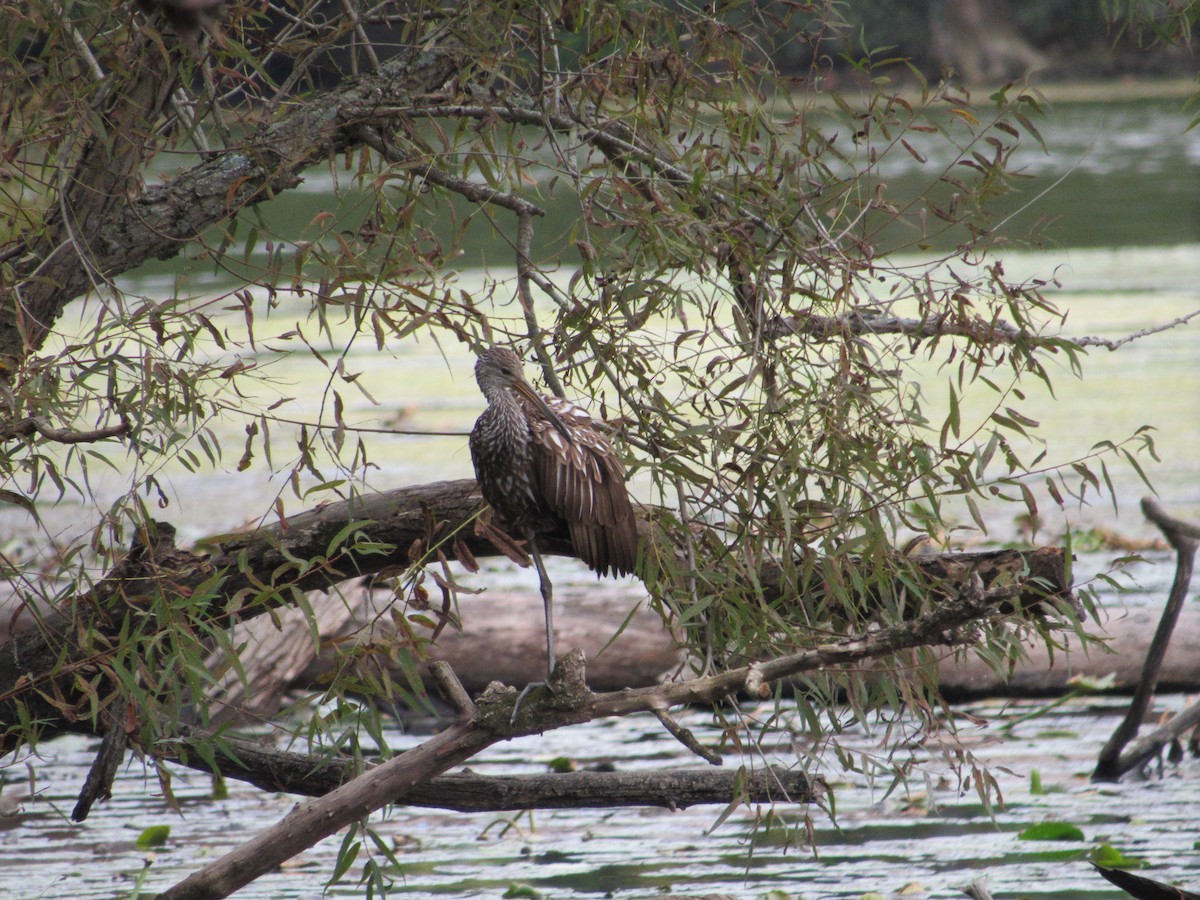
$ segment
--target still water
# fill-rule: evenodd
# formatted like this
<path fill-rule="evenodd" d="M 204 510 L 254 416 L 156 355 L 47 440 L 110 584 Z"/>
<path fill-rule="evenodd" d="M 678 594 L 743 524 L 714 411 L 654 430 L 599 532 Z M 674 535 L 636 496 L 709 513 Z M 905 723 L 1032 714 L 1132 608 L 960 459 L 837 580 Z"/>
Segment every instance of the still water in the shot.
<path fill-rule="evenodd" d="M 858 898 L 873 890 L 885 897 L 961 898 L 960 887 L 983 875 L 995 896 L 1079 900 L 1125 896 L 1095 875 L 1085 855 L 1104 843 L 1147 862 L 1154 878 L 1200 887 L 1200 861 L 1194 848 L 1200 787 L 1200 762 L 1190 760 L 1150 780 L 1094 787 L 1087 779 L 1096 751 L 1123 712 L 1120 700 L 1074 700 L 1045 716 L 1017 722 L 1038 705 L 997 701 L 963 708 L 989 721 L 985 727 L 962 726 L 963 741 L 998 777 L 1004 796 L 991 815 L 941 760 L 923 757 L 909 788 L 892 794 L 832 767 L 826 771 L 836 791 L 837 818 L 813 808 L 814 848 L 787 847 L 770 834 L 751 837 L 749 811 L 715 825 L 720 808 L 591 810 L 506 814 L 465 814 L 397 808 L 375 822 L 379 834 L 397 850 L 399 897 L 501 897 L 514 885 L 529 885 L 543 897 L 652 897 L 667 892 L 740 897 Z M 124 896 L 147 863 L 146 887 L 160 890 L 278 820 L 295 802 L 285 795 L 267 795 L 231 782 L 229 799 L 212 801 L 210 779 L 185 770 L 174 771 L 173 788 L 182 806 L 176 813 L 156 798 L 156 785 L 135 762 L 124 768 L 112 798 L 80 826 L 65 819 L 95 751 L 86 741 L 69 737 L 51 743 L 36 762 L 39 800 L 13 819 L 0 819 L 0 896 L 106 898 Z M 567 756 L 580 768 L 609 763 L 621 771 L 698 765 L 654 720 L 639 718 L 600 722 L 496 746 L 470 765 L 481 774 L 546 773 L 550 759 Z M 330 838 L 235 897 L 316 900 L 331 872 L 341 839 Z M 1021 841 L 1020 831 L 1043 821 L 1068 822 L 1083 831 L 1082 841 Z M 150 825 L 170 825 L 170 840 L 151 855 L 134 847 L 138 834 Z M 708 715 L 697 711 L 682 718 L 703 742 L 717 740 Z M 887 752 L 869 736 L 851 734 L 847 745 L 872 755 Z M 787 745 L 764 748 L 774 762 L 795 766 L 795 755 Z M 5 793 L 23 790 L 23 771 L 7 771 Z M 777 811 L 792 824 L 801 821 L 805 810 L 780 806 Z M 1154 714 L 1181 707 L 1182 697 L 1161 698 Z M 326 895 L 356 896 L 352 878 Z M 420 739 L 390 736 L 397 749 Z M 725 767 L 751 763 L 727 754 Z M 1037 793 L 1030 788 L 1034 771 L 1041 782 Z"/>
<path fill-rule="evenodd" d="M 1200 798 L 1200 764 L 1189 760 L 1150 780 L 1096 788 L 1086 777 L 1123 707 L 1120 699 L 1078 699 L 1042 717 L 1021 719 L 1037 704 L 993 702 L 967 708 L 989 724 L 961 726 L 964 740 L 1000 781 L 1004 802 L 989 814 L 941 761 L 926 756 L 908 790 L 889 795 L 830 764 L 824 773 L 836 784 L 837 818 L 813 809 L 815 848 L 789 848 L 748 838 L 750 815 L 739 813 L 715 829 L 716 809 L 575 811 L 507 817 L 396 809 L 377 825 L 401 858 L 398 887 L 404 897 L 502 896 L 513 885 L 530 885 L 546 897 L 653 896 L 668 892 L 756 897 L 853 898 L 873 890 L 888 896 L 955 898 L 958 887 L 983 874 L 996 897 L 1078 898 L 1123 896 L 1095 876 L 1082 855 L 1103 842 L 1149 862 L 1149 875 L 1200 890 L 1200 859 L 1195 848 Z M 1063 181 L 1035 212 L 1055 219 L 1040 248 L 1018 248 L 1004 256 L 1010 276 L 1054 275 L 1058 304 L 1071 310 L 1066 332 L 1116 337 L 1177 318 L 1200 307 L 1200 145 L 1175 101 L 1063 106 L 1041 127 L 1052 153 L 1030 155 L 1028 199 L 1060 177 Z M 0 896 L 107 898 L 127 895 L 148 858 L 133 842 L 148 825 L 170 824 L 171 839 L 150 858 L 146 888 L 161 889 L 279 818 L 295 800 L 230 785 L 230 798 L 213 802 L 208 778 L 182 770 L 174 772 L 179 813 L 161 803 L 154 780 L 135 762 L 125 768 L 109 801 L 80 826 L 66 820 L 95 748 L 83 739 L 49 742 L 31 762 L 37 794 L 18 815 L 0 818 Z M 1062 371 L 1054 396 L 1032 397 L 1054 457 L 1086 455 L 1097 435 L 1117 438 L 1143 425 L 1154 425 L 1161 465 L 1147 465 L 1164 502 L 1181 517 L 1200 518 L 1200 363 L 1195 324 L 1138 341 L 1117 353 L 1091 351 L 1082 381 Z M 481 406 L 465 349 L 416 342 L 384 355 L 363 343 L 348 358 L 370 396 L 347 394 L 346 418 L 359 426 L 457 432 L 445 438 L 368 434 L 375 489 L 471 474 L 464 433 Z M 542 772 L 554 757 L 571 757 L 579 767 L 610 763 L 624 770 L 696 763 L 651 718 L 599 723 L 497 746 L 470 765 L 482 773 Z M 244 420 L 219 423 L 228 459 L 217 472 L 170 472 L 170 507 L 164 512 L 190 539 L 229 529 L 265 513 L 282 484 L 258 473 L 234 471 Z M 1136 510 L 1145 488 L 1127 468 L 1113 468 L 1119 512 L 1105 502 L 1073 508 L 1047 523 L 1044 539 L 1053 540 L 1067 527 L 1099 525 L 1142 537 L 1154 535 Z M 317 898 L 332 869 L 339 839 L 331 839 L 236 896 L 247 898 Z M 274 360 L 272 373 L 297 401 L 298 418 L 315 412 L 312 359 L 295 356 Z M 1135 573 L 1142 592 L 1110 602 L 1161 602 L 1172 574 L 1167 554 L 1155 554 Z M 1019 831 L 1044 819 L 1071 822 L 1085 833 L 1080 843 L 1018 841 Z M 44 513 L 48 531 L 65 536 L 100 512 L 66 502 Z M 25 765 L 0 770 L 5 799 L 30 789 Z M 10 512 L 0 520 L 5 540 L 16 541 L 29 525 Z M 149 268 L 137 276 L 144 294 L 175 279 Z M 702 739 L 716 740 L 709 718 L 700 710 L 685 717 Z M 879 735 L 850 734 L 847 741 L 865 753 L 880 753 Z M 1079 561 L 1082 575 L 1105 568 L 1108 556 L 1096 553 Z M 796 764 L 791 746 L 764 747 L 773 762 Z M 102 495 L 121 484 L 97 468 L 95 484 Z M 1184 698 L 1164 697 L 1157 711 L 1179 708 Z M 354 895 L 353 886 L 334 886 L 329 896 Z M 420 740 L 396 734 L 394 748 Z M 320 208 L 316 194 L 296 201 Z M 731 755 L 727 767 L 751 762 Z M 1036 770 L 1043 791 L 1030 788 Z"/>

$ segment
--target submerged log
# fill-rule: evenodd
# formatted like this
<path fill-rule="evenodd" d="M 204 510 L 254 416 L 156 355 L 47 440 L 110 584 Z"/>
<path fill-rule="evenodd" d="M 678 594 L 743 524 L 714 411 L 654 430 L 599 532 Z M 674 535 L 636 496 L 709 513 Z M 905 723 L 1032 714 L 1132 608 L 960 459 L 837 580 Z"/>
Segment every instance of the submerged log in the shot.
<path fill-rule="evenodd" d="M 1150 608 L 1108 612 L 1096 632 L 1104 636 L 1108 650 L 1097 644 L 1081 649 L 1073 636 L 1064 639 L 1067 648 L 1050 656 L 1042 645 L 1031 641 L 1023 658 L 1003 677 L 973 654 L 946 655 L 939 664 L 941 687 L 948 699 L 961 700 L 991 696 L 1054 697 L 1073 689 L 1080 677 L 1097 681 L 1112 676 L 1111 693 L 1130 693 L 1136 684 L 1159 610 Z M 462 630 L 446 630 L 431 650 L 429 661 L 447 660 L 472 695 L 483 690 L 491 680 L 519 686 L 543 678 L 545 668 L 540 599 L 535 592 L 529 595 L 499 594 L 462 599 Z M 650 685 L 678 670 L 685 655 L 657 614 L 641 605 L 622 634 L 600 653 L 635 602 L 608 600 L 592 604 L 565 592 L 555 627 L 560 647 L 580 647 L 588 659 L 587 678 L 592 690 L 607 691 Z M 295 610 L 282 613 L 283 631 L 277 631 L 264 619 L 240 636 L 252 642 L 244 655 L 252 690 L 238 690 L 244 704 L 213 713 L 222 722 L 271 717 L 287 692 L 320 690 L 336 667 L 334 647 L 354 635 L 365 641 L 391 640 L 387 617 L 377 615 L 386 598 L 381 592 L 364 591 L 357 606 L 319 651 L 306 654 L 307 664 L 281 663 L 278 653 L 298 640 L 312 645 L 307 620 Z M 1165 662 L 1159 687 L 1166 691 L 1200 691 L 1200 659 L 1188 649 L 1200 643 L 1200 609 L 1185 611 L 1178 627 L 1177 639 Z M 284 682 L 275 679 L 284 669 L 295 674 Z M 390 671 L 393 678 L 403 678 L 399 666 Z M 374 620 L 374 626 L 362 632 L 363 622 Z M 421 667 L 428 685 L 427 663 Z"/>
<path fill-rule="evenodd" d="M 492 812 L 540 809 L 640 807 L 653 806 L 680 809 L 699 804 L 727 804 L 740 792 L 749 803 L 785 802 L 800 804 L 812 803 L 828 791 L 823 779 L 799 771 L 770 766 L 747 772 L 736 767 L 650 771 L 592 771 L 522 775 L 479 775 L 469 770 L 438 776 L 414 787 L 402 798 L 405 806 L 444 809 L 465 812 Z M 222 774 L 267 790 L 322 797 L 379 763 L 358 761 L 342 754 L 309 754 L 280 749 L 257 742 L 227 737 L 213 752 L 212 760 Z M 213 765 L 197 752 L 177 762 L 201 771 L 213 771 Z"/>
<path fill-rule="evenodd" d="M 354 645 L 377 649 L 395 646 L 397 639 L 389 609 L 393 595 L 358 584 L 333 596 L 312 600 L 322 640 L 314 645 L 308 616 L 293 608 L 239 627 L 235 644 L 246 643 L 242 656 L 248 683 L 228 673 L 213 722 L 260 720 L 276 714 L 287 693 L 319 690 L 346 662 L 346 651 Z M 634 585 L 574 581 L 559 586 L 556 636 L 562 648 L 579 647 L 588 659 L 587 678 L 593 691 L 610 691 L 653 684 L 679 670 L 686 658 L 675 638 Z M 1067 649 L 1050 656 L 1038 642 L 1028 644 L 1027 656 L 1006 673 L 998 674 L 972 654 L 946 655 L 939 666 L 942 689 L 952 699 L 992 696 L 1055 696 L 1073 688 L 1073 679 L 1113 677 L 1112 691 L 1128 692 L 1136 684 L 1157 615 L 1155 608 L 1103 612 L 1099 633 L 1107 637 L 1106 646 L 1079 647 L 1073 635 L 1062 638 Z M 519 686 L 544 677 L 545 663 L 540 599 L 534 586 L 527 591 L 493 590 L 458 597 L 459 627 L 446 627 L 429 650 L 420 672 L 428 685 L 428 665 L 437 660 L 447 660 L 471 695 L 481 692 L 491 680 Z M 1200 640 L 1200 610 L 1187 610 L 1184 615 L 1175 649 L 1168 655 L 1161 682 L 1166 690 L 1200 689 L 1200 661 L 1185 649 Z M 957 559 L 931 558 L 931 571 L 980 566 L 999 572 L 1021 557 L 1014 550 L 977 554 L 956 554 Z M 390 678 L 403 682 L 404 668 L 381 651 L 363 654 L 370 666 L 385 665 Z M 1050 556 L 1040 551 L 1035 565 L 1048 568 Z M 215 671 L 224 663 L 215 655 L 209 665 Z"/>

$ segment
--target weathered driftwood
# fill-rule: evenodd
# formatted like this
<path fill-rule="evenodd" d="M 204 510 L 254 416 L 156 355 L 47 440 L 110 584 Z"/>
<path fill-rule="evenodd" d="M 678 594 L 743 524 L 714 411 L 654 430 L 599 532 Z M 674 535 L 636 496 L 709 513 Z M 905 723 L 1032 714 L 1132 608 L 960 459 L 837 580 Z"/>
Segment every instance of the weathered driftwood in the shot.
<path fill-rule="evenodd" d="M 751 771 L 726 770 L 710 767 L 699 769 L 650 770 L 631 772 L 583 772 L 486 776 L 467 771 L 436 777 L 409 790 L 403 798 L 403 805 L 468 812 L 490 812 L 557 808 L 651 806 L 679 809 L 694 805 L 731 802 L 739 788 L 746 802 L 812 803 L 825 789 L 822 781 L 799 771 L 773 767 Z M 361 774 L 359 762 L 342 756 L 324 757 L 278 749 L 247 740 L 228 739 L 213 751 L 221 773 L 269 791 L 280 791 L 306 796 L 323 796 Z M 189 754 L 185 764 L 205 772 L 211 769 L 198 754 Z"/>
<path fill-rule="evenodd" d="M 322 641 L 314 645 L 309 617 L 295 607 L 279 611 L 275 617 L 261 617 L 236 628 L 235 644 L 246 647 L 241 654 L 244 681 L 221 653 L 213 653 L 208 662 L 209 670 L 222 672 L 210 715 L 214 724 L 261 721 L 276 716 L 288 692 L 319 691 L 336 669 L 345 669 L 347 653 L 355 644 L 386 647 L 396 643 L 396 629 L 387 609 L 395 599 L 390 592 L 371 588 L 360 582 L 338 591 L 309 597 Z M 555 622 L 559 646 L 582 649 L 587 661 L 587 682 L 594 691 L 607 691 L 652 685 L 683 660 L 680 649 L 659 615 L 649 610 L 647 602 L 606 592 L 589 594 L 585 585 L 569 584 L 557 588 L 560 613 Z M 429 685 L 429 664 L 442 659 L 450 663 L 468 693 L 479 694 L 492 681 L 522 686 L 545 676 L 545 647 L 540 598 L 535 588 L 529 595 L 487 592 L 459 597 L 462 628 L 446 627 L 431 647 L 422 669 Z M 387 667 L 389 676 L 403 683 L 404 671 L 384 654 L 369 654 L 366 665 Z M 629 617 L 627 627 L 614 639 L 615 631 Z"/>
<path fill-rule="evenodd" d="M 291 608 L 237 627 L 235 644 L 246 646 L 241 655 L 243 679 L 219 653 L 209 659 L 209 670 L 226 672 L 213 698 L 216 707 L 211 713 L 214 724 L 273 718 L 288 691 L 319 691 L 335 671 L 345 666 L 344 652 L 355 643 L 386 647 L 396 642 L 395 626 L 387 611 L 394 599 L 389 592 L 369 589 L 361 582 L 328 595 L 310 597 L 321 643 L 314 645 L 309 614 Z M 651 685 L 681 668 L 685 654 L 646 596 L 576 582 L 559 585 L 556 630 L 559 646 L 581 648 L 587 661 L 587 683 L 596 691 Z M 535 589 L 522 594 L 489 590 L 477 595 L 463 594 L 457 599 L 462 628 L 446 627 L 428 651 L 427 663 L 445 659 L 470 694 L 477 694 L 493 681 L 520 686 L 541 679 L 545 669 L 544 639 L 540 630 L 540 600 Z M 920 561 L 928 578 L 962 582 L 967 571 L 979 573 L 986 584 L 1013 568 L 1030 566 L 1052 580 L 1062 552 L 1052 549 L 1028 552 L 1006 551 L 928 556 Z M 1005 693 L 1006 687 L 991 671 L 980 672 L 965 659 L 967 672 L 948 662 L 943 671 L 949 690 L 960 693 Z M 371 654 L 369 665 L 386 667 L 391 678 L 403 680 L 403 669 L 382 654 Z M 1059 670 L 1047 675 L 1058 681 Z"/>
<path fill-rule="evenodd" d="M 1160 752 L 1163 747 L 1200 722 L 1200 705 L 1189 708 L 1154 733 L 1140 740 L 1135 740 L 1154 694 L 1163 678 L 1163 667 L 1183 609 L 1192 575 L 1196 553 L 1200 546 L 1200 526 L 1172 518 L 1151 498 L 1143 498 L 1142 505 L 1143 513 L 1160 528 L 1176 552 L 1178 569 L 1158 626 L 1143 656 L 1144 661 L 1128 712 L 1100 753 L 1093 780 L 1116 781 L 1125 773 L 1140 766 Z M 1195 649 L 1195 640 L 1180 641 L 1176 636 L 1175 645 Z"/>

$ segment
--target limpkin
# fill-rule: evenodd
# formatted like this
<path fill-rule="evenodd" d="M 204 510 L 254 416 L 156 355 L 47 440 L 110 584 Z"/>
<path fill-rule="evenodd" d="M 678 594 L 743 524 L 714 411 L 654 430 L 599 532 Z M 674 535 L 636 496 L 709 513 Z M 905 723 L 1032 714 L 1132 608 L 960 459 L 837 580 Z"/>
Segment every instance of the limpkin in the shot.
<path fill-rule="evenodd" d="M 599 575 L 633 573 L 637 557 L 637 530 L 621 463 L 609 443 L 585 411 L 559 398 L 540 396 L 525 379 L 519 357 L 507 347 L 494 347 L 481 353 L 475 367 L 476 380 L 489 405 L 476 422 L 468 443 L 481 492 L 509 536 L 526 541 L 538 573 L 545 610 L 548 672 L 553 673 L 555 665 L 552 586 L 539 551 L 539 537 L 561 530 L 564 524 L 579 558 Z"/>

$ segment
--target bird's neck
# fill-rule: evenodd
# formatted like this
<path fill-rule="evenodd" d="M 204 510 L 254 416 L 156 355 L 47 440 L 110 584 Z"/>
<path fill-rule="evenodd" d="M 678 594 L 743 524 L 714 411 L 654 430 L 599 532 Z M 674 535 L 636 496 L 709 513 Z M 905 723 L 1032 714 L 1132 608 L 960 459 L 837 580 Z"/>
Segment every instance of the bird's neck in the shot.
<path fill-rule="evenodd" d="M 489 429 L 493 434 L 493 439 L 501 442 L 511 448 L 511 452 L 522 454 L 530 439 L 527 416 L 521 400 L 510 390 L 502 386 L 497 386 L 493 391 L 484 392 L 489 404 L 486 414 Z"/>
<path fill-rule="evenodd" d="M 492 407 L 502 411 L 522 410 L 521 403 L 516 394 L 505 385 L 497 384 L 490 384 L 484 387 L 483 392 L 488 403 Z"/>

